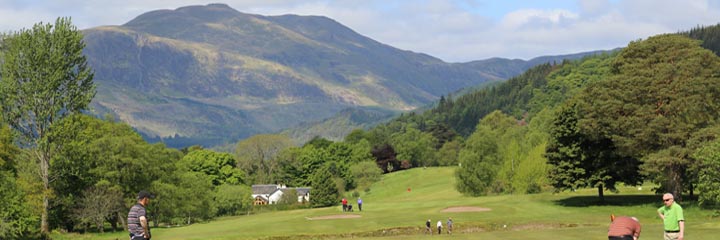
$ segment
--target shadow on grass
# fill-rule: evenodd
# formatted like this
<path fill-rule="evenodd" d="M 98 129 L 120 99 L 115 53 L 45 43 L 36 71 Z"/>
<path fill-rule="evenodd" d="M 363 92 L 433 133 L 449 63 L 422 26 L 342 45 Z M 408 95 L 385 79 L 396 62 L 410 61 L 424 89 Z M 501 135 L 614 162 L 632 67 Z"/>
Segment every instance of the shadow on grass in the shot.
<path fill-rule="evenodd" d="M 661 204 L 661 195 L 615 195 L 613 196 L 605 196 L 605 201 L 601 202 L 599 196 L 581 196 L 571 197 L 555 201 L 555 204 L 568 207 L 578 207 L 601 206 L 635 206 L 652 204 L 657 205 Z"/>

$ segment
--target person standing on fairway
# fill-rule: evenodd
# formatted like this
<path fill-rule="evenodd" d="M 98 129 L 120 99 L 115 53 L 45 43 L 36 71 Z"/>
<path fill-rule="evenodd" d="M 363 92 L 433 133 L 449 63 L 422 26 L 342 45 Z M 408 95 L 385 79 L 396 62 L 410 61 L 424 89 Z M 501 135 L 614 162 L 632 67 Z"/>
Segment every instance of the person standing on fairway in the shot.
<path fill-rule="evenodd" d="M 362 206 L 363 202 L 361 198 L 358 197 L 357 202 L 359 211 L 362 211 Z"/>
<path fill-rule="evenodd" d="M 346 198 L 343 198 L 341 202 L 342 202 L 343 210 L 343 212 L 346 212 L 347 210 L 348 205 L 347 205 L 348 203 Z"/>
<path fill-rule="evenodd" d="M 637 218 L 631 217 L 621 216 L 613 219 L 609 227 L 608 234 L 608 240 L 636 240 L 640 237 L 641 227 Z"/>
<path fill-rule="evenodd" d="M 146 208 L 148 205 L 150 200 L 155 196 L 144 190 L 138 193 L 137 199 L 137 203 L 129 210 L 127 221 L 130 238 L 130 240 L 147 240 L 151 239 L 151 234 L 147 216 Z"/>
<path fill-rule="evenodd" d="M 432 235 L 431 223 L 431 219 L 428 219 L 426 222 L 426 234 L 430 234 Z"/>
<path fill-rule="evenodd" d="M 453 221 L 451 217 L 449 217 L 447 223 L 447 232 L 448 234 L 452 234 L 453 226 Z"/>
<path fill-rule="evenodd" d="M 681 206 L 674 202 L 674 197 L 671 193 L 667 193 L 663 195 L 663 200 L 664 206 L 660 207 L 657 211 L 664 224 L 664 240 L 683 240 L 685 227 L 684 222 L 683 210 Z"/>
<path fill-rule="evenodd" d="M 437 222 L 437 226 L 438 234 L 440 235 L 442 231 L 442 224 L 441 220 L 438 220 Z"/>

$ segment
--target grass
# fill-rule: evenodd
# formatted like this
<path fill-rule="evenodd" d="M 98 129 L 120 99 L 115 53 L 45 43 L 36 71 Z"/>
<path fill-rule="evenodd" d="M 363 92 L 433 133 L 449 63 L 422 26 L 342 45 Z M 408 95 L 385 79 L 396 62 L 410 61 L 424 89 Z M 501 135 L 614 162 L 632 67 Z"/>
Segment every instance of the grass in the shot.
<path fill-rule="evenodd" d="M 373 185 L 370 192 L 362 196 L 364 203 L 362 212 L 352 212 L 363 217 L 352 219 L 308 220 L 309 217 L 343 214 L 340 206 L 325 208 L 272 212 L 246 216 L 224 217 L 210 222 L 181 227 L 153 229 L 154 239 L 336 239 L 469 239 L 590 239 L 607 239 L 606 233 L 610 214 L 637 216 L 643 225 L 643 238 L 661 238 L 662 223 L 655 211 L 661 204 L 661 196 L 653 194 L 647 185 L 642 190 L 632 187 L 622 187 L 619 194 L 606 193 L 607 202 L 604 206 L 596 204 L 596 189 L 589 189 L 557 194 L 547 193 L 528 195 L 506 195 L 471 198 L 463 196 L 455 190 L 454 167 L 440 168 L 414 169 L 386 175 L 383 180 Z M 720 229 L 720 225 L 709 210 L 701 210 L 692 202 L 683 202 L 687 224 L 686 239 L 712 239 Z M 442 219 L 443 225 L 449 216 L 455 221 L 455 235 L 426 236 L 422 233 L 425 220 L 431 219 L 433 224 Z M 105 234 L 54 234 L 53 239 L 127 239 L 125 232 Z M 486 212 L 445 213 L 440 211 L 450 206 L 474 206 L 492 209 Z"/>

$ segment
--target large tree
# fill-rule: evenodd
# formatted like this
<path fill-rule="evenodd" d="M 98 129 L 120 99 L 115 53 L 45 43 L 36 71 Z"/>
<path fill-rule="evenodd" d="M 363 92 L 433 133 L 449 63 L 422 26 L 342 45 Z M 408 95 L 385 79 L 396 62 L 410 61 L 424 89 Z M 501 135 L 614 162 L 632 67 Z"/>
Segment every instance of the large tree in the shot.
<path fill-rule="evenodd" d="M 328 167 L 323 167 L 314 173 L 311 177 L 311 197 L 310 202 L 313 207 L 324 207 L 331 206 L 337 204 L 340 198 L 340 194 L 336 184 L 333 179 L 334 179 Z"/>
<path fill-rule="evenodd" d="M 70 18 L 58 18 L 54 24 L 36 24 L 30 29 L 24 29 L 9 35 L 3 42 L 3 56 L 0 74 L 0 100 L 4 119 L 16 130 L 21 133 L 23 146 L 32 149 L 39 167 L 39 173 L 44 189 L 41 219 L 41 232 L 49 233 L 48 216 L 49 202 L 51 194 L 50 183 L 52 179 L 49 171 L 53 150 L 58 143 L 48 136 L 55 122 L 71 114 L 85 109 L 95 95 L 95 86 L 92 80 L 93 74 L 82 51 L 85 46 L 82 33 L 72 24 Z"/>
<path fill-rule="evenodd" d="M 597 138 L 606 137 L 617 147 L 618 154 L 642 159 L 644 163 L 643 167 L 651 179 L 661 185 L 661 191 L 671 192 L 679 196 L 685 189 L 688 180 L 686 172 L 690 166 L 694 165 L 688 140 L 697 131 L 714 124 L 720 116 L 720 103 L 715 99 L 720 99 L 720 79 L 717 74 L 720 70 L 720 58 L 708 50 L 702 48 L 699 41 L 676 35 L 660 35 L 641 41 L 632 42 L 617 56 L 611 66 L 611 75 L 608 79 L 589 85 L 584 92 L 580 112 L 581 118 L 579 122 L 582 131 Z"/>
<path fill-rule="evenodd" d="M 578 123 L 577 105 L 573 102 L 561 108 L 556 116 L 550 129 L 551 139 L 546 148 L 546 155 L 548 163 L 552 166 L 550 170 L 549 179 L 556 190 L 571 190 L 588 187 L 597 187 L 600 202 L 604 202 L 603 190 L 608 189 L 614 192 L 616 183 L 621 182 L 630 185 L 637 185 L 643 180 L 639 172 L 640 162 L 635 158 L 618 155 L 614 143 L 609 139 L 602 137 L 594 138 L 582 132 Z"/>

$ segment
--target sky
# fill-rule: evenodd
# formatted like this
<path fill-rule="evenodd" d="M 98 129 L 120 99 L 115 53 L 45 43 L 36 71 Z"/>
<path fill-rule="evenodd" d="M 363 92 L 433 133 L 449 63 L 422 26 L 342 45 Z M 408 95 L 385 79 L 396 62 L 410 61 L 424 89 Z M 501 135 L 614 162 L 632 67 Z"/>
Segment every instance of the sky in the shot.
<path fill-rule="evenodd" d="M 720 24 L 720 0 L 473 0 L 236 0 L 220 1 L 241 12 L 271 16 L 289 14 L 325 16 L 331 18 L 361 34 L 388 45 L 405 50 L 428 54 L 448 62 L 465 62 L 495 57 L 527 59 L 540 56 L 567 54 L 597 50 L 606 50 L 626 46 L 629 42 L 646 38 L 653 35 L 688 30 L 694 27 Z M 103 25 L 121 25 L 145 12 L 161 9 L 171 9 L 191 5 L 204 5 L 218 1 L 174 0 L 129 0 L 119 1 L 97 0 L 0 0 L 0 32 L 8 32 L 30 27 L 37 22 L 53 22 L 58 17 L 70 16 L 74 24 L 81 30 Z"/>

